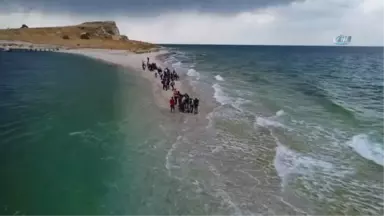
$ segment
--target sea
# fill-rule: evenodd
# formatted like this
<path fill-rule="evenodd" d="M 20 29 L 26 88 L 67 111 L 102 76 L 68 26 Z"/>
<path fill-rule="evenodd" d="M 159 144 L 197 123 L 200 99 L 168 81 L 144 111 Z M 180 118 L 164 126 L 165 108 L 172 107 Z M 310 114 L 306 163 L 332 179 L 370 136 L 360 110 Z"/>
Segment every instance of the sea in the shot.
<path fill-rule="evenodd" d="M 138 71 L 72 54 L 41 52 L 0 52 L 0 215 L 60 214 L 115 215 L 319 215 L 384 215 L 384 205 L 383 74 L 383 47 L 269 46 L 198 45 L 162 45 L 166 51 L 158 59 L 181 74 L 183 87 L 189 95 L 200 99 L 200 114 L 172 113 L 156 104 L 150 82 L 142 77 Z"/>

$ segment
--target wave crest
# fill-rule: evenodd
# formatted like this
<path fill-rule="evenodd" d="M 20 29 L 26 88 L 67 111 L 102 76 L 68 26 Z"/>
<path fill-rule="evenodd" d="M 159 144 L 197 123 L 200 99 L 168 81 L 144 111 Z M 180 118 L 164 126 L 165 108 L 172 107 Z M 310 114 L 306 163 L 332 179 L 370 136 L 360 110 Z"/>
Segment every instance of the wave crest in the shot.
<path fill-rule="evenodd" d="M 219 76 L 221 75 L 217 75 L 216 74 L 215 79 L 219 81 L 224 81 L 223 77 Z"/>
<path fill-rule="evenodd" d="M 201 79 L 200 78 L 200 73 L 199 73 L 194 69 L 189 69 L 187 73 L 187 75 L 192 77 L 196 77 L 197 80 Z"/>
<path fill-rule="evenodd" d="M 361 156 L 365 158 L 374 162 L 379 165 L 384 166 L 384 154 L 382 146 L 378 143 L 372 142 L 366 134 L 360 134 L 352 137 L 352 139 L 346 143 L 353 149 L 353 150 Z"/>

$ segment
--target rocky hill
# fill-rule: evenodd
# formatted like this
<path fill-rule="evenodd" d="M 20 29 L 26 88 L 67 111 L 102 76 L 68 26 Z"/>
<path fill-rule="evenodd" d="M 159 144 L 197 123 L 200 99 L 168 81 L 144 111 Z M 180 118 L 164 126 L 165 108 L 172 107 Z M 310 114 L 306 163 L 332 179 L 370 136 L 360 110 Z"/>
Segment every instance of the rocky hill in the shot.
<path fill-rule="evenodd" d="M 63 46 L 70 48 L 89 48 L 112 49 L 128 50 L 136 52 L 141 52 L 152 49 L 157 48 L 156 45 L 144 42 L 131 40 L 126 35 L 121 35 L 119 29 L 114 21 L 98 21 L 94 22 L 86 22 L 78 25 L 57 27 L 32 28 L 24 24 L 19 29 L 0 29 L 0 40 L 4 40 L 23 41 L 38 44 L 49 44 Z"/>

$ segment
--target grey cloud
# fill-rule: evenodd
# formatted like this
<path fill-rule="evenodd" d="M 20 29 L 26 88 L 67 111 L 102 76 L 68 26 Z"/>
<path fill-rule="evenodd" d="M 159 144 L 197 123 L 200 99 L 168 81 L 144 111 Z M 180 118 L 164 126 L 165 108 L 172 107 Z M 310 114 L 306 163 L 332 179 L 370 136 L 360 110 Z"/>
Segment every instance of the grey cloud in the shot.
<path fill-rule="evenodd" d="M 316 7 L 310 6 L 312 7 L 297 7 L 290 10 L 286 10 L 285 8 L 281 8 L 276 10 L 278 14 L 284 16 L 286 22 L 296 22 L 300 21 L 300 23 L 305 23 L 309 26 L 308 22 L 313 23 L 319 20 L 323 21 L 328 20 L 330 25 L 333 25 L 331 20 L 335 21 L 339 20 L 343 17 L 345 12 L 352 9 L 358 4 L 360 0 L 350 0 L 346 0 L 343 2 L 331 0 L 319 0 L 316 5 Z"/>
<path fill-rule="evenodd" d="M 42 10 L 45 12 L 57 12 L 61 11 L 65 12 L 90 14 L 115 13 L 115 12 L 124 13 L 131 15 L 158 15 L 162 13 L 180 11 L 194 11 L 225 14 L 251 10 L 271 6 L 288 4 L 294 1 L 304 1 L 302 0 L 0 0 L 0 10 L 12 10 L 12 6 L 20 5 L 31 10 Z"/>

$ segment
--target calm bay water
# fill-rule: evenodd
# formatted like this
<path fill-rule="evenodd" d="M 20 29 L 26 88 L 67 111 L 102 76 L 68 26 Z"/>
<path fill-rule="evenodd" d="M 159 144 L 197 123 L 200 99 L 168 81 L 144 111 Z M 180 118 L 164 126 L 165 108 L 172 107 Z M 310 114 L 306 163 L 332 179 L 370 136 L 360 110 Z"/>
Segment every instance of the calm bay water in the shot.
<path fill-rule="evenodd" d="M 136 181 L 145 182 L 141 177 L 138 181 L 140 164 L 145 157 L 140 153 L 140 146 L 152 135 L 145 135 L 147 130 L 156 136 L 156 132 L 151 129 L 150 98 L 150 91 L 138 88 L 147 83 L 116 66 L 105 64 L 83 57 L 54 53 L 44 53 L 0 52 L 0 168 L 1 172 L 0 189 L 0 214 L 112 214 L 137 213 L 141 196 L 132 192 L 139 188 Z"/>

